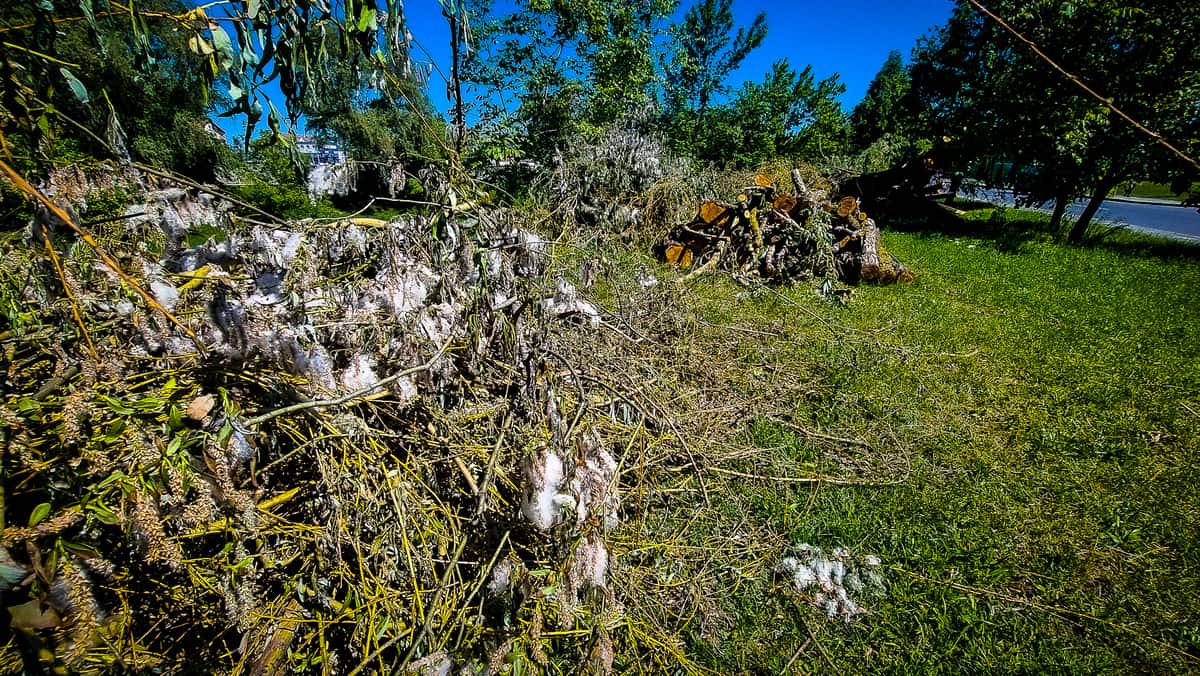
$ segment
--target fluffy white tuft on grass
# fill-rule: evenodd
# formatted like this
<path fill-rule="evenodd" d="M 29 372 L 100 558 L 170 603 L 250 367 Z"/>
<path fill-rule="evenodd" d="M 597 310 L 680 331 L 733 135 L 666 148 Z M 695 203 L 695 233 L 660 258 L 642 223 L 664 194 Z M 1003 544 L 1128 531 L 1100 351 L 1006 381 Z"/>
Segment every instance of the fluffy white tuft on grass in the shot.
<path fill-rule="evenodd" d="M 882 563 L 878 556 L 868 555 L 860 559 L 853 557 L 847 549 L 838 546 L 826 554 L 820 547 L 804 544 L 796 548 L 796 555 L 784 558 L 779 567 L 784 573 L 790 575 L 795 589 L 811 605 L 823 611 L 831 619 L 841 619 L 847 623 L 868 612 L 861 604 L 861 596 L 883 592 L 884 584 L 878 569 Z M 860 596 L 859 600 L 852 598 L 851 593 Z"/>

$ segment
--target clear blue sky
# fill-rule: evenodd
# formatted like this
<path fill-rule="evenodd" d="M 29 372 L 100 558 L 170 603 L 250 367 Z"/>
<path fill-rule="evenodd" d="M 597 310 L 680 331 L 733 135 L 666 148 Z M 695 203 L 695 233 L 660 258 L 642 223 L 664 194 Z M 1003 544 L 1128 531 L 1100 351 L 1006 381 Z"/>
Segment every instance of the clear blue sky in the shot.
<path fill-rule="evenodd" d="M 786 57 L 798 72 L 811 63 L 816 78 L 821 79 L 837 73 L 847 90 L 842 97 L 843 107 L 848 111 L 861 99 L 869 83 L 891 50 L 900 50 L 907 64 L 911 50 L 919 37 L 948 19 L 954 4 L 952 0 L 784 0 L 776 2 L 761 0 L 734 0 L 735 26 L 748 26 L 759 11 L 767 12 L 768 33 L 762 47 L 751 53 L 730 81 L 735 87 L 744 81 L 761 79 L 775 60 Z M 437 0 L 407 0 L 404 4 L 409 29 L 418 45 L 412 56 L 419 61 L 433 61 L 442 72 L 448 73 L 450 57 L 447 26 Z M 428 86 L 429 96 L 440 111 L 449 109 L 444 80 L 435 69 Z M 245 120 L 239 116 L 217 120 L 232 136 L 242 134 Z M 673 20 L 679 20 L 691 4 L 691 0 L 683 0 Z M 495 0 L 495 12 L 507 11 L 511 5 L 505 0 Z M 271 84 L 265 89 L 275 98 L 280 97 L 277 85 Z M 266 128 L 264 120 L 257 133 Z"/>
<path fill-rule="evenodd" d="M 735 86 L 746 80 L 761 79 L 775 60 L 786 57 L 797 71 L 810 63 L 818 80 L 838 72 L 847 90 L 841 101 L 848 111 L 861 99 L 869 83 L 891 50 L 900 50 L 907 64 L 910 51 L 919 37 L 949 19 L 954 3 L 950 0 L 783 0 L 772 2 L 761 0 L 734 0 L 735 26 L 748 26 L 759 11 L 767 13 L 768 33 L 762 46 L 748 57 L 732 80 Z M 448 30 L 437 0 L 407 0 L 405 10 L 411 33 L 443 69 L 449 61 Z M 435 73 L 429 87 L 431 97 L 440 110 L 447 107 L 444 82 Z M 679 20 L 691 4 L 691 0 L 682 0 L 675 18 Z M 494 7 L 501 12 L 509 5 L 502 0 L 497 0 Z M 428 60 L 418 49 L 414 58 Z"/>

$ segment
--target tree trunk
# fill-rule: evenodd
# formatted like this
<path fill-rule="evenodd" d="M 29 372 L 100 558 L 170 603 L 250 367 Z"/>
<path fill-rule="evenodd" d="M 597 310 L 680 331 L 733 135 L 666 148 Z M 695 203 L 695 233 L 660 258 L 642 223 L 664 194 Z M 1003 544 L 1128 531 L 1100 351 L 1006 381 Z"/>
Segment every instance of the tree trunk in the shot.
<path fill-rule="evenodd" d="M 1058 191 L 1055 197 L 1055 204 L 1052 212 L 1050 224 L 1050 231 L 1057 234 L 1060 230 L 1067 205 L 1071 199 L 1069 191 L 1062 191 Z"/>
<path fill-rule="evenodd" d="M 1080 242 L 1093 218 L 1110 191 L 1118 182 L 1115 171 L 1111 170 L 1104 177 L 1100 179 L 1088 203 L 1066 238 L 1068 242 Z"/>
<path fill-rule="evenodd" d="M 452 9 L 443 8 L 443 12 L 448 21 L 451 35 L 450 45 L 452 58 L 451 69 L 451 82 L 454 98 L 455 142 L 455 163 L 461 163 L 466 131 L 464 103 L 462 93 L 462 85 L 460 73 L 461 49 L 465 41 L 462 19 L 465 14 L 465 2 L 461 1 L 452 5 Z"/>

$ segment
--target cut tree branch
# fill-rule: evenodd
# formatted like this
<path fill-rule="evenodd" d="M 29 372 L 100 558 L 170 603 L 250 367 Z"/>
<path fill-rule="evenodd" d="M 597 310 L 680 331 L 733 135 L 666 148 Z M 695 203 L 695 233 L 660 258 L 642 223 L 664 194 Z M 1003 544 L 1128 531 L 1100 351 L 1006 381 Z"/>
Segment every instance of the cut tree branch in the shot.
<path fill-rule="evenodd" d="M 448 348 L 452 338 L 446 340 L 432 357 L 425 363 L 393 374 L 367 387 L 355 391 L 338 398 L 303 402 L 276 409 L 255 417 L 246 420 L 244 424 L 248 427 L 254 427 L 277 417 L 316 408 L 334 407 L 343 405 L 366 396 L 379 389 L 387 386 L 404 377 L 429 370 Z"/>

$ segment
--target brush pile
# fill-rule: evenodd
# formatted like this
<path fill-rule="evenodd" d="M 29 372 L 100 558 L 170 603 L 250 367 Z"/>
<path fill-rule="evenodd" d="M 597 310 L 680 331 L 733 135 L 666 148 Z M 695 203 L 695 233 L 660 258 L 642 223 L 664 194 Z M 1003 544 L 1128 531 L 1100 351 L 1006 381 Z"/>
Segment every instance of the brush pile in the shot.
<path fill-rule="evenodd" d="M 723 269 L 745 274 L 755 274 L 774 283 L 785 283 L 821 277 L 834 278 L 849 284 L 865 283 L 884 284 L 913 281 L 913 273 L 883 249 L 878 226 L 859 207 L 858 197 L 846 197 L 832 203 L 826 190 L 808 188 L 799 169 L 790 172 L 795 191 L 791 195 L 778 190 L 770 176 L 758 175 L 754 185 L 744 188 L 735 204 L 712 201 L 703 202 L 693 220 L 671 229 L 655 249 L 662 260 L 684 269 L 694 269 L 685 279 L 715 269 Z"/>
<path fill-rule="evenodd" d="M 220 198 L 140 179 L 141 201 L 85 237 L 75 214 L 88 215 L 85 201 L 64 210 L 40 194 L 41 217 L 0 231 L 0 344 L 4 351 L 0 409 L 4 493 L 0 493 L 0 591 L 14 634 L 0 643 L 0 671 L 199 671 L 229 673 L 488 672 L 551 664 L 587 664 L 600 673 L 612 670 L 618 640 L 629 664 L 670 658 L 656 629 L 629 618 L 610 578 L 610 538 L 626 516 L 620 467 L 637 466 L 643 480 L 674 461 L 665 423 L 649 423 L 640 394 L 625 395 L 609 374 L 638 371 L 620 359 L 629 334 L 657 333 L 652 288 L 632 283 L 620 295 L 642 312 L 614 319 L 552 266 L 551 246 L 505 210 L 433 211 L 392 220 L 272 221 L 240 217 Z"/>

